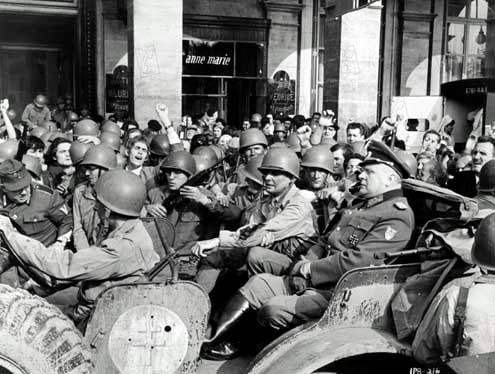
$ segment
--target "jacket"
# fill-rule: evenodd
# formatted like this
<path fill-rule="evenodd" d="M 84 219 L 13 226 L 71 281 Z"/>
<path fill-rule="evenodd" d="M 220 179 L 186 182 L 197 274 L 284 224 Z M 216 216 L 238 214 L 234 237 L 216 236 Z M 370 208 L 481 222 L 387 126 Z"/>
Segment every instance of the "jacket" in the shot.
<path fill-rule="evenodd" d="M 189 250 L 195 241 L 213 238 L 218 235 L 219 223 L 213 214 L 209 212 L 207 208 L 196 202 L 185 199 L 179 199 L 178 203 L 167 211 L 167 217 L 175 227 L 176 233 L 173 245 L 174 249 L 179 253 L 186 254 L 190 254 Z M 163 204 L 170 193 L 167 186 L 163 186 L 151 189 L 148 193 L 147 203 L 156 204 Z M 212 199 L 214 198 L 209 191 L 202 189 L 202 192 L 206 194 Z"/>
<path fill-rule="evenodd" d="M 20 205 L 8 202 L 4 195 L 3 204 L 4 211 L 14 223 L 16 227 L 21 233 L 39 241 L 48 246 L 55 242 L 57 238 L 71 231 L 73 226 L 72 210 L 66 203 L 64 199 L 55 191 L 44 185 L 33 183 L 31 186 L 31 197 L 28 202 Z"/>
<path fill-rule="evenodd" d="M 38 110 L 33 103 L 29 103 L 25 108 L 22 115 L 22 121 L 27 123 L 30 128 L 32 128 L 41 125 L 43 122 L 51 120 L 51 116 L 50 111 L 46 106 L 42 110 Z"/>
<path fill-rule="evenodd" d="M 313 209 L 311 205 L 296 186 L 292 185 L 288 191 L 277 199 L 269 196 L 259 200 L 252 206 L 246 212 L 248 219 L 248 224 L 259 227 L 245 239 L 240 239 L 238 232 L 220 231 L 220 246 L 225 247 L 240 247 L 248 248 L 260 245 L 264 237 L 268 235 L 272 237 L 274 242 L 278 242 L 286 239 L 297 237 L 303 241 L 308 242 L 314 238 L 316 231 L 313 220 Z"/>
<path fill-rule="evenodd" d="M 383 263 L 383 253 L 399 251 L 405 248 L 410 240 L 414 225 L 414 215 L 407 201 L 402 195 L 402 191 L 398 189 L 372 198 L 358 204 L 349 209 L 345 209 L 339 212 L 330 223 L 324 238 L 315 246 L 310 249 L 310 254 L 318 259 L 311 262 L 310 268 L 312 285 L 316 287 L 323 287 L 335 284 L 345 272 L 354 268 Z"/>
<path fill-rule="evenodd" d="M 139 219 L 130 219 L 110 233 L 100 246 L 91 246 L 75 253 L 66 249 L 55 247 L 48 248 L 41 243 L 11 230 L 5 233 L 15 255 L 30 275 L 29 269 L 37 269 L 42 270 L 41 276 L 44 280 L 45 285 L 56 287 L 59 281 L 81 282 L 81 290 L 78 295 L 79 304 L 75 311 L 78 319 L 87 316 L 99 294 L 105 289 L 113 284 L 138 280 L 159 261 L 159 256 L 154 250 L 152 240 L 142 223 Z M 40 280 L 38 271 L 38 276 L 36 280 Z"/>
<path fill-rule="evenodd" d="M 97 240 L 97 228 L 100 220 L 95 209 L 96 203 L 96 198 L 93 191 L 93 188 L 87 185 L 80 185 L 74 190 L 73 205 L 73 217 L 74 221 L 73 230 L 73 238 L 74 246 L 77 251 L 88 247 L 95 244 Z"/>

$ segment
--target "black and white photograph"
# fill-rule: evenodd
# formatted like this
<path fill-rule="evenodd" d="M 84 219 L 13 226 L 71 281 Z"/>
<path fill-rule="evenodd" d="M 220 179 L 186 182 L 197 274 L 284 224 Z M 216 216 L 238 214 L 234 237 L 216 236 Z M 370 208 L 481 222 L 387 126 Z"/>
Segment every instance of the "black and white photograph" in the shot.
<path fill-rule="evenodd" d="M 495 374 L 495 0 L 0 0 L 0 374 Z"/>

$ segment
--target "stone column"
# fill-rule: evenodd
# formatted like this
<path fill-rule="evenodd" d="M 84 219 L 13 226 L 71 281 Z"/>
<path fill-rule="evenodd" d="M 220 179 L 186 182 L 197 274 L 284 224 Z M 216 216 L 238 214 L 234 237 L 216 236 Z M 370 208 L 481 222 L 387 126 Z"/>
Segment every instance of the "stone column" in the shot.
<path fill-rule="evenodd" d="M 128 0 L 128 11 L 129 79 L 130 111 L 141 127 L 145 127 L 149 119 L 157 118 L 154 108 L 157 102 L 163 102 L 168 106 L 170 118 L 177 126 L 180 122 L 181 116 L 182 43 L 183 27 L 183 0 Z"/>

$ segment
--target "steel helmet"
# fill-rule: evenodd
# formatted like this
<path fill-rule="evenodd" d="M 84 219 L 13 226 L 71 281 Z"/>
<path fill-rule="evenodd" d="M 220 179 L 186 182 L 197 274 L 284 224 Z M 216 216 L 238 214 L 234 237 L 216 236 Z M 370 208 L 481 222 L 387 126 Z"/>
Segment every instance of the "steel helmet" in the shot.
<path fill-rule="evenodd" d="M 72 143 L 69 152 L 74 166 L 75 165 L 76 165 L 83 161 L 84 157 L 86 153 L 93 145 L 92 143 L 83 143 L 77 140 Z"/>
<path fill-rule="evenodd" d="M 120 136 L 112 132 L 102 132 L 100 136 L 101 145 L 102 144 L 104 144 L 108 146 L 117 152 L 120 151 L 121 141 Z"/>
<path fill-rule="evenodd" d="M 291 133 L 285 140 L 289 148 L 295 152 L 301 152 L 301 147 L 299 139 L 296 133 Z"/>
<path fill-rule="evenodd" d="M 92 120 L 88 119 L 84 119 L 75 124 L 73 131 L 73 135 L 76 136 L 97 136 L 99 132 L 97 123 Z"/>
<path fill-rule="evenodd" d="M 263 161 L 264 155 L 258 155 L 249 160 L 245 165 L 245 171 L 244 169 L 245 177 L 247 178 L 259 184 L 259 185 L 263 185 L 263 176 L 261 172 L 259 171 L 259 167 L 261 166 Z"/>
<path fill-rule="evenodd" d="M 46 131 L 54 132 L 58 130 L 57 124 L 55 122 L 51 121 L 46 121 L 41 124 L 38 126 L 48 130 Z"/>
<path fill-rule="evenodd" d="M 412 154 L 406 151 L 399 149 L 395 148 L 394 151 L 395 155 L 404 163 L 407 168 L 409 172 L 410 177 L 412 177 L 416 176 L 417 172 L 418 164 L 416 157 Z"/>
<path fill-rule="evenodd" d="M 48 101 L 47 97 L 41 94 L 36 96 L 33 102 L 38 108 L 41 108 L 47 105 Z"/>
<path fill-rule="evenodd" d="M 100 176 L 95 186 L 96 197 L 99 202 L 111 211 L 125 216 L 134 217 L 140 217 L 146 198 L 146 188 L 144 183 L 141 178 L 131 172 L 120 169 L 115 169 L 107 172 Z"/>
<path fill-rule="evenodd" d="M 102 125 L 101 127 L 101 131 L 104 132 L 111 132 L 121 136 L 121 130 L 119 126 L 114 122 L 110 120 L 105 120 Z"/>
<path fill-rule="evenodd" d="M 25 165 L 26 169 L 27 170 L 37 178 L 39 179 L 41 176 L 42 172 L 42 168 L 40 160 L 36 157 L 29 155 L 25 154 L 22 159 L 22 163 Z"/>
<path fill-rule="evenodd" d="M 213 150 L 215 153 L 217 157 L 218 162 L 219 161 L 224 158 L 224 154 L 223 149 L 216 145 L 210 145 L 209 148 Z"/>
<path fill-rule="evenodd" d="M 324 145 L 317 145 L 307 150 L 302 159 L 301 167 L 321 169 L 329 173 L 333 173 L 333 169 L 334 165 L 333 155 L 328 146 Z"/>
<path fill-rule="evenodd" d="M 274 127 L 274 132 L 282 132 L 286 133 L 288 132 L 286 127 L 284 123 L 277 123 Z"/>
<path fill-rule="evenodd" d="M 19 141 L 12 139 L 10 139 L 2 143 L 0 143 L 0 162 L 2 162 L 6 160 L 7 159 L 14 159 L 18 152 Z"/>
<path fill-rule="evenodd" d="M 8 109 L 7 114 L 7 115 L 10 120 L 10 121 L 14 121 L 17 116 L 17 111 L 16 113 L 15 109 L 12 108 Z"/>
<path fill-rule="evenodd" d="M 79 116 L 74 112 L 70 111 L 67 116 L 69 122 L 75 122 L 79 120 Z"/>
<path fill-rule="evenodd" d="M 174 152 L 171 152 L 169 156 L 162 161 L 159 168 L 163 171 L 170 170 L 177 170 L 182 172 L 188 175 L 189 177 L 195 174 L 196 170 L 194 158 L 189 152 L 185 151 L 178 151 Z"/>
<path fill-rule="evenodd" d="M 253 145 L 262 145 L 266 147 L 268 146 L 268 142 L 266 137 L 260 129 L 254 128 L 250 128 L 241 132 L 240 139 L 240 145 L 239 145 L 241 152 L 243 148 L 249 147 Z"/>
<path fill-rule="evenodd" d="M 484 164 L 480 171 L 479 180 L 479 185 L 478 192 L 495 192 L 495 160 L 492 159 Z"/>
<path fill-rule="evenodd" d="M 49 132 L 50 131 L 42 127 L 38 126 L 37 126 L 31 131 L 30 135 L 33 136 L 37 137 L 37 138 L 41 139 L 43 135 Z"/>
<path fill-rule="evenodd" d="M 200 156 L 209 160 L 209 161 L 212 165 L 216 164 L 219 160 L 214 150 L 208 146 L 200 146 L 193 151 L 193 154 L 196 155 Z"/>
<path fill-rule="evenodd" d="M 285 148 L 275 148 L 269 150 L 264 157 L 261 165 L 258 169 L 263 173 L 270 171 L 270 170 L 275 171 L 284 172 L 297 178 L 299 178 L 299 171 L 300 165 L 299 160 L 295 152 L 289 149 Z"/>
<path fill-rule="evenodd" d="M 103 144 L 102 144 L 89 148 L 86 152 L 80 164 L 83 165 L 92 165 L 109 170 L 117 168 L 117 157 L 115 153 L 111 148 Z"/>
<path fill-rule="evenodd" d="M 206 158 L 199 155 L 194 154 L 191 156 L 193 156 L 195 164 L 196 171 L 195 173 L 197 174 L 215 165 L 216 164 L 211 161 L 211 159 Z"/>
<path fill-rule="evenodd" d="M 471 256 L 474 264 L 475 264 L 482 268 L 495 271 L 495 213 L 492 213 L 483 219 L 479 225 L 475 235 Z"/>
<path fill-rule="evenodd" d="M 150 152 L 152 155 L 161 156 L 167 156 L 170 152 L 170 144 L 168 136 L 165 134 L 159 134 L 155 136 L 154 136 L 150 143 Z"/>

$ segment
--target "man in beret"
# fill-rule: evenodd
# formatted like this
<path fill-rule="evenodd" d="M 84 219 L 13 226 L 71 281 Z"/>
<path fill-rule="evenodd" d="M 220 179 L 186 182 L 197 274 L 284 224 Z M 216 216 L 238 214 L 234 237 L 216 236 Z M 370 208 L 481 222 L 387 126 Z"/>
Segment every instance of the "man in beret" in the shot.
<path fill-rule="evenodd" d="M 65 200 L 55 191 L 44 185 L 32 183 L 32 177 L 23 164 L 16 160 L 8 159 L 0 164 L 0 179 L 2 196 L 1 205 L 2 205 L 1 214 L 9 216 L 17 230 L 23 234 L 42 242 L 46 247 L 58 242 L 64 246 L 70 237 L 72 226 L 72 216 L 70 208 L 66 205 Z"/>
<path fill-rule="evenodd" d="M 344 273 L 355 268 L 382 264 L 385 252 L 399 251 L 405 248 L 409 241 L 414 227 L 414 215 L 406 199 L 402 194 L 401 179 L 409 177 L 410 173 L 406 165 L 383 143 L 371 141 L 368 147 L 368 157 L 360 164 L 361 170 L 358 174 L 358 194 L 361 200 L 349 209 L 341 210 L 329 223 L 323 233 L 319 243 L 310 248 L 303 261 L 296 262 L 285 269 L 280 269 L 278 274 L 268 273 L 270 268 L 264 269 L 265 273 L 254 275 L 228 302 L 219 320 L 215 338 L 211 339 L 204 351 L 214 358 L 230 357 L 234 355 L 235 349 L 231 344 L 222 342 L 223 336 L 250 310 L 256 310 L 259 324 L 279 331 L 283 331 L 308 321 L 321 317 L 327 307 L 333 288 Z"/>

